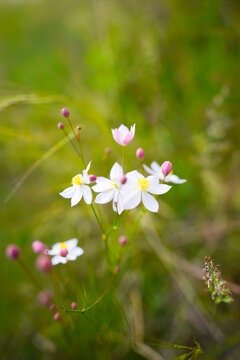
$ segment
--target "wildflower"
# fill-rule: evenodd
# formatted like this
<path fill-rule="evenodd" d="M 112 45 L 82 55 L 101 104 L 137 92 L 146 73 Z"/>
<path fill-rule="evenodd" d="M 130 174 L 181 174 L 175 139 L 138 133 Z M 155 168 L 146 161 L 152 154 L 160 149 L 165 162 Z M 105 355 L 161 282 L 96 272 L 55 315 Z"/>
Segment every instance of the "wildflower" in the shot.
<path fill-rule="evenodd" d="M 145 153 L 143 149 L 142 148 L 138 148 L 136 152 L 136 157 L 140 159 L 143 159 L 145 155 Z"/>
<path fill-rule="evenodd" d="M 46 248 L 46 246 L 40 241 L 37 240 L 32 243 L 32 248 L 35 253 L 43 253 Z"/>
<path fill-rule="evenodd" d="M 64 124 L 61 122 L 58 123 L 58 128 L 62 130 L 63 128 L 64 130 Z"/>
<path fill-rule="evenodd" d="M 61 319 L 62 318 L 60 313 L 58 311 L 55 315 L 54 313 L 54 320 L 56 321 L 60 321 Z"/>
<path fill-rule="evenodd" d="M 76 302 L 72 302 L 71 304 L 71 308 L 72 310 L 76 310 L 77 308 L 77 303 Z"/>
<path fill-rule="evenodd" d="M 123 146 L 125 146 L 129 144 L 131 142 L 135 135 L 135 123 L 133 126 L 132 125 L 130 130 L 124 125 L 123 124 L 117 129 L 112 129 L 112 134 L 115 141 L 119 144 Z"/>
<path fill-rule="evenodd" d="M 219 270 L 220 266 L 219 265 L 215 265 L 215 263 L 213 259 L 209 257 L 205 257 L 204 261 L 205 261 L 203 269 L 203 279 L 205 283 L 207 286 L 212 298 L 215 302 L 217 304 L 221 302 L 231 303 L 233 300 L 230 290 L 226 287 L 226 281 L 223 280 L 221 276 L 221 271 Z"/>
<path fill-rule="evenodd" d="M 42 254 L 37 258 L 36 262 L 36 266 L 38 269 L 39 270 L 45 272 L 50 272 L 52 270 L 52 266 L 51 259 L 47 254 Z"/>
<path fill-rule="evenodd" d="M 96 181 L 97 177 L 93 174 L 90 174 L 89 177 L 89 179 L 91 183 Z"/>
<path fill-rule="evenodd" d="M 165 176 L 164 176 L 162 167 L 159 164 L 155 161 L 151 163 L 151 168 L 143 164 L 145 171 L 151 175 L 157 176 L 160 180 L 164 180 L 164 182 L 170 182 L 176 184 L 181 184 L 186 182 L 188 180 L 182 179 L 181 179 L 176 175 L 170 173 L 169 175 Z M 163 162 L 163 164 L 162 166 L 165 164 Z M 164 169 L 165 171 L 167 170 L 165 169 Z"/>
<path fill-rule="evenodd" d="M 56 306 L 53 302 L 49 307 L 49 308 L 51 311 L 55 311 L 56 310 Z"/>
<path fill-rule="evenodd" d="M 127 243 L 127 237 L 123 235 L 121 235 L 118 240 L 120 245 L 123 246 L 125 246 Z"/>
<path fill-rule="evenodd" d="M 172 169 L 172 163 L 169 161 L 165 161 L 162 165 L 161 169 L 164 176 L 165 177 L 171 173 Z"/>
<path fill-rule="evenodd" d="M 91 204 L 92 200 L 92 194 L 91 190 L 89 186 L 87 186 L 90 182 L 89 178 L 88 173 L 91 163 L 91 161 L 83 172 L 82 174 L 79 174 L 73 177 L 72 182 L 72 186 L 67 188 L 62 192 L 60 194 L 62 197 L 67 198 L 71 198 L 71 205 L 72 207 L 79 203 L 83 196 L 83 198 L 86 204 Z"/>
<path fill-rule="evenodd" d="M 68 118 L 70 116 L 70 112 L 65 108 L 64 107 L 61 111 L 63 117 Z"/>
<path fill-rule="evenodd" d="M 9 244 L 11 245 L 8 245 L 6 249 L 6 253 L 7 257 L 14 260 L 18 258 L 20 255 L 20 251 L 19 247 L 13 244 Z"/>
<path fill-rule="evenodd" d="M 68 261 L 72 261 L 76 260 L 78 256 L 80 256 L 84 253 L 83 249 L 77 246 L 79 240 L 75 239 L 71 239 L 65 242 L 61 242 L 54 244 L 51 250 L 47 250 L 46 253 L 49 255 L 53 256 L 52 259 L 52 265 L 56 265 L 60 263 L 64 264 Z"/>
<path fill-rule="evenodd" d="M 159 178 L 155 176 L 149 176 L 146 178 L 137 171 L 135 170 L 127 173 L 128 185 L 125 191 L 124 198 L 128 200 L 126 200 L 123 205 L 125 210 L 129 210 L 136 207 L 140 204 L 141 200 L 146 209 L 152 212 L 157 212 L 159 207 L 157 200 L 150 194 L 155 194 L 160 195 L 165 193 L 169 191 L 171 187 L 167 185 L 163 184 L 159 184 Z"/>
<path fill-rule="evenodd" d="M 103 177 L 98 177 L 96 181 L 96 185 L 92 189 L 96 192 L 101 193 L 96 196 L 95 202 L 99 204 L 104 204 L 113 201 L 113 210 L 121 214 L 124 209 L 123 206 L 123 196 L 122 192 L 123 186 L 121 182 L 123 175 L 123 170 L 121 166 L 116 162 L 113 166 L 110 172 L 110 179 Z"/>

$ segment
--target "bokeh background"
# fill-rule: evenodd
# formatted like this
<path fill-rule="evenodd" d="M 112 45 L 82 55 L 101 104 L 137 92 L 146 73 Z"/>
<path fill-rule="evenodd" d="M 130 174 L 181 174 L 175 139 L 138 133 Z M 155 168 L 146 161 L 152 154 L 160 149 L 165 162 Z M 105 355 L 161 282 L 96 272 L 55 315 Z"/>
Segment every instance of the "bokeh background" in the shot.
<path fill-rule="evenodd" d="M 240 186 L 240 134 L 239 106 L 240 80 L 240 4 L 238 0 L 87 0 L 0 0 L 0 164 L 1 168 L 0 207 L 1 218 L 0 335 L 1 359 L 153 359 L 172 359 L 184 355 L 188 350 L 157 346 L 151 338 L 186 346 L 194 346 L 195 338 L 206 353 L 202 359 L 240 359 L 239 275 L 240 271 Z M 126 170 L 131 170 L 140 166 L 134 152 L 141 146 L 146 150 L 145 162 L 171 160 L 175 173 L 189 181 L 185 184 L 174 186 L 169 193 L 160 197 L 160 214 L 147 214 L 143 217 L 132 242 L 127 248 L 118 277 L 113 287 L 103 301 L 84 315 L 65 316 L 61 323 L 53 322 L 51 311 L 40 306 L 36 300 L 37 290 L 28 280 L 18 264 L 5 258 L 5 248 L 10 242 L 21 246 L 22 258 L 49 291 L 54 291 L 51 279 L 35 270 L 35 256 L 31 249 L 31 242 L 38 239 L 49 245 L 77 236 L 86 253 L 74 263 L 56 267 L 65 306 L 75 299 L 80 305 L 92 303 L 108 286 L 109 278 L 101 235 L 89 207 L 82 203 L 73 208 L 57 194 L 69 184 L 72 177 L 82 169 L 81 164 L 56 124 L 61 120 L 61 107 L 69 108 L 74 126 L 82 125 L 82 143 L 87 161 L 92 160 L 92 172 L 99 176 L 104 166 L 109 170 L 115 161 L 121 161 L 121 148 L 113 141 L 110 129 L 123 123 L 129 126 L 136 123 L 136 137 L 127 149 Z M 223 271 L 223 278 L 229 280 L 234 299 L 234 303 L 215 305 L 201 280 L 204 256 L 212 256 Z M 121 229 L 122 234 L 129 230 L 140 212 L 134 209 Z M 110 204 L 102 208 L 105 219 L 110 225 L 113 218 Z M 107 146 L 113 150 L 108 160 L 104 160 Z"/>

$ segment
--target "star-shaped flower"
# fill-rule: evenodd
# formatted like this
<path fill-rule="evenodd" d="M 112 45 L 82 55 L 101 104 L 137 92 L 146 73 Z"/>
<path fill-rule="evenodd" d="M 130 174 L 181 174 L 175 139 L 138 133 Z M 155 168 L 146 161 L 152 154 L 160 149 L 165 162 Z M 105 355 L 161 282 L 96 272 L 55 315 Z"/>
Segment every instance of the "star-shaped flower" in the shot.
<path fill-rule="evenodd" d="M 52 265 L 56 265 L 60 263 L 64 264 L 68 261 L 72 261 L 76 260 L 78 256 L 80 256 L 84 253 L 83 249 L 77 246 L 78 240 L 74 238 L 64 242 L 60 242 L 53 245 L 52 249 L 48 250 L 46 250 L 46 254 L 54 256 L 52 258 Z"/>
<path fill-rule="evenodd" d="M 151 163 L 151 168 L 143 164 L 145 171 L 151 175 L 157 176 L 160 180 L 164 180 L 164 182 L 170 182 L 176 184 L 182 184 L 186 182 L 188 180 L 184 179 L 181 179 L 176 175 L 170 173 L 170 174 L 164 177 L 161 167 L 156 161 L 155 161 Z"/>
<path fill-rule="evenodd" d="M 104 204 L 113 201 L 113 210 L 118 212 L 120 215 L 123 210 L 123 188 L 128 184 L 121 184 L 121 180 L 123 176 L 123 170 L 121 166 L 116 162 L 113 166 L 110 172 L 110 179 L 103 177 L 97 177 L 96 185 L 92 187 L 93 191 L 101 193 L 96 196 L 95 202 L 99 204 Z"/>
<path fill-rule="evenodd" d="M 141 200 L 146 209 L 152 212 L 158 212 L 159 205 L 156 199 L 150 194 L 159 195 L 166 193 L 170 190 L 171 186 L 164 184 L 159 184 L 159 178 L 155 176 L 149 176 L 146 178 L 137 171 L 135 170 L 126 174 L 127 178 L 128 186 L 124 192 L 124 202 L 123 206 L 125 210 L 129 210 L 136 207 L 140 204 Z"/>
<path fill-rule="evenodd" d="M 79 203 L 83 196 L 83 198 L 86 204 L 91 204 L 92 200 L 92 193 L 91 189 L 88 185 L 90 182 L 89 178 L 88 173 L 91 163 L 92 162 L 90 162 L 85 170 L 82 171 L 84 172 L 73 177 L 72 182 L 72 186 L 67 188 L 62 192 L 60 194 L 62 197 L 67 198 L 71 198 L 71 205 L 72 207 Z"/>

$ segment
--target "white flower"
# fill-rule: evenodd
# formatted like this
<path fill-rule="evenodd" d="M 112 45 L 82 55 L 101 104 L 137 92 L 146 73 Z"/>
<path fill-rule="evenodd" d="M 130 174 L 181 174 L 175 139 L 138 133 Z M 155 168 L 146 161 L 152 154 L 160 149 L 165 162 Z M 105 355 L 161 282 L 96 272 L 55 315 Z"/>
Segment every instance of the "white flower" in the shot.
<path fill-rule="evenodd" d="M 151 194 L 161 195 L 169 191 L 171 186 L 163 184 L 159 184 L 159 178 L 155 176 L 149 176 L 146 178 L 137 171 L 135 170 L 130 172 L 126 174 L 128 181 L 127 179 L 128 186 L 125 191 L 124 198 L 126 199 L 124 203 L 124 209 L 129 210 L 136 207 L 140 204 L 141 200 L 146 209 L 152 212 L 158 212 L 159 206 L 157 201 Z"/>
<path fill-rule="evenodd" d="M 46 250 L 46 254 L 54 256 L 52 258 L 52 265 L 56 265 L 60 263 L 64 264 L 68 261 L 72 261 L 76 260 L 78 256 L 80 256 L 84 253 L 83 249 L 77 246 L 78 240 L 74 238 L 64 242 L 61 242 L 54 244 L 51 250 Z"/>
<path fill-rule="evenodd" d="M 167 175 L 164 179 L 164 176 L 162 172 L 161 167 L 156 161 L 155 161 L 151 163 L 151 168 L 143 164 L 145 171 L 151 175 L 157 176 L 160 180 L 164 180 L 164 182 L 170 182 L 176 184 L 182 184 L 186 182 L 188 180 L 184 179 L 180 179 L 177 175 L 171 174 Z"/>
<path fill-rule="evenodd" d="M 123 206 L 123 188 L 127 185 L 122 185 L 120 181 L 123 176 L 123 170 L 121 166 L 116 162 L 113 166 L 110 172 L 110 179 L 103 177 L 97 177 L 96 184 L 91 188 L 96 192 L 101 193 L 96 196 L 95 202 L 99 204 L 104 204 L 113 201 L 113 210 L 121 214 L 124 209 Z"/>
<path fill-rule="evenodd" d="M 92 200 L 92 193 L 91 189 L 88 185 L 90 182 L 89 178 L 88 173 L 91 163 L 90 161 L 85 171 L 84 169 L 82 174 L 79 174 L 73 177 L 72 182 L 72 186 L 67 188 L 62 192 L 60 194 L 62 197 L 67 198 L 71 198 L 71 205 L 72 207 L 79 203 L 83 196 L 83 198 L 86 204 L 91 204 Z"/>
<path fill-rule="evenodd" d="M 129 144 L 131 142 L 135 135 L 135 123 L 132 127 L 131 125 L 130 131 L 125 125 L 122 124 L 119 128 L 113 129 L 112 130 L 112 134 L 115 141 L 119 144 L 123 146 L 125 146 Z"/>

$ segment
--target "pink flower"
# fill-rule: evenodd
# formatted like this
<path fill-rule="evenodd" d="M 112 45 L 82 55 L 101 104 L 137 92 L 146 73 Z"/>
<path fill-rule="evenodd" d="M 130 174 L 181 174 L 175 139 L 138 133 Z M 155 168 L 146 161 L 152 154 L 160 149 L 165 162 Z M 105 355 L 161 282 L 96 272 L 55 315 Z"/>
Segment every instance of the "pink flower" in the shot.
<path fill-rule="evenodd" d="M 112 134 L 115 141 L 119 144 L 123 146 L 125 146 L 129 144 L 131 142 L 135 135 L 135 124 L 132 126 L 131 127 L 130 132 L 129 130 L 126 126 L 122 124 L 118 129 L 112 129 Z"/>
<path fill-rule="evenodd" d="M 43 253 L 46 248 L 46 246 L 40 241 L 37 240 L 32 243 L 32 248 L 35 253 Z"/>
<path fill-rule="evenodd" d="M 9 244 L 11 245 L 8 245 L 6 249 L 6 253 L 7 257 L 14 260 L 16 259 L 20 256 L 20 252 L 19 247 L 13 244 Z"/>

